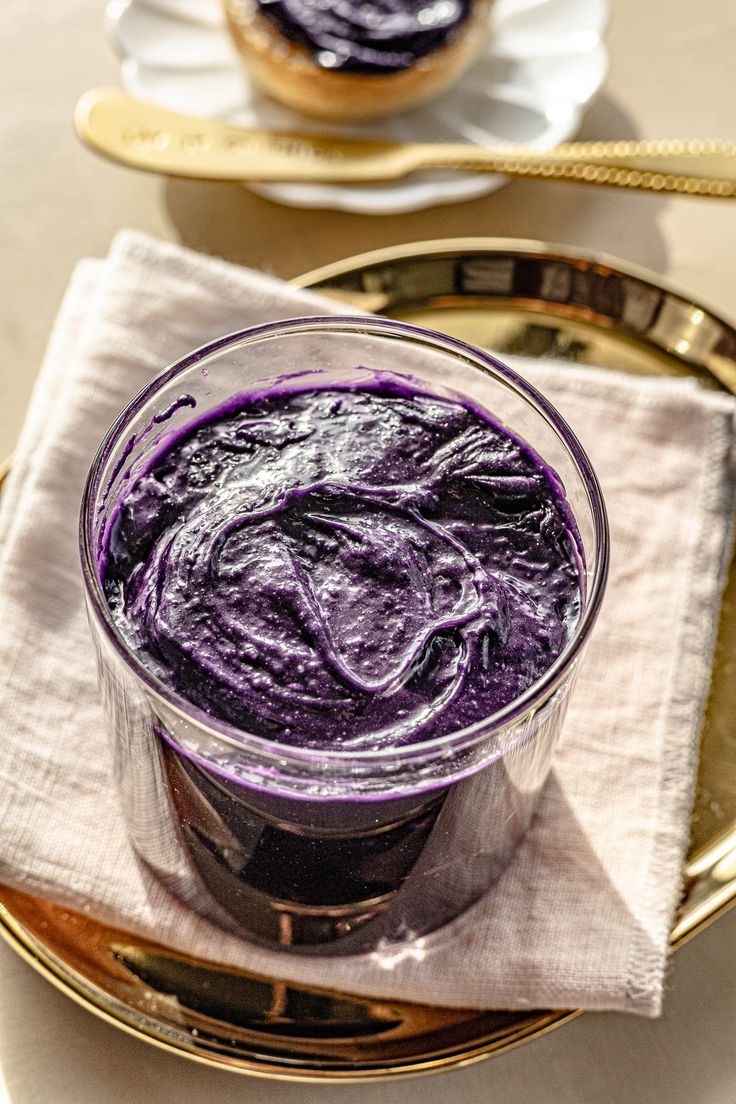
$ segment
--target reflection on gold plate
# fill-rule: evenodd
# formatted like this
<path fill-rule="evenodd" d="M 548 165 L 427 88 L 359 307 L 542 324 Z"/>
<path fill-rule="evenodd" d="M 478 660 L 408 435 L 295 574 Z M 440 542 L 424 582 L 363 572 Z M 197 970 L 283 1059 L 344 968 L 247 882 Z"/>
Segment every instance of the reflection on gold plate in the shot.
<path fill-rule="evenodd" d="M 353 996 L 291 984 L 198 961 L 14 890 L 0 892 L 0 933 L 33 966 L 66 993 L 103 1018 L 163 1048 L 215 1066 L 276 1078 L 300 1080 L 375 1080 L 435 1071 L 489 1057 L 536 1037 L 578 1014 L 573 1011 L 493 1012 L 455 1010 Z M 500 353 L 545 356 L 648 375 L 692 375 L 707 387 L 736 392 L 736 328 L 647 273 L 608 258 L 536 243 L 497 239 L 464 239 L 384 250 L 329 266 L 295 281 L 339 299 L 348 309 L 363 308 L 444 331 Z M 732 564 L 722 605 L 715 666 L 701 744 L 699 783 L 692 821 L 692 843 L 685 870 L 685 890 L 672 937 L 674 948 L 698 932 L 736 901 L 736 728 L 732 722 L 736 694 L 732 677 L 736 654 L 736 564 Z"/>

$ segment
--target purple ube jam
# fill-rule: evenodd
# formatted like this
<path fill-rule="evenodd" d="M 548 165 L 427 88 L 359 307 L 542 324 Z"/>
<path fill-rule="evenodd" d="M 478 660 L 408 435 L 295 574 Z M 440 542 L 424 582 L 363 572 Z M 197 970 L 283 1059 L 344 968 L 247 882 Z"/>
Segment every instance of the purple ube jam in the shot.
<path fill-rule="evenodd" d="M 408 68 L 421 58 L 447 43 L 471 14 L 471 0 L 337 0 L 257 0 L 258 10 L 289 40 L 309 50 L 317 64 L 324 68 L 348 72 L 376 73 L 398 71 Z"/>
<path fill-rule="evenodd" d="M 214 717 L 278 744 L 346 751 L 380 750 L 446 735 L 486 718 L 522 694 L 560 655 L 578 619 L 581 597 L 579 539 L 556 477 L 530 448 L 469 402 L 437 397 L 383 377 L 353 388 L 330 386 L 241 396 L 183 427 L 160 448 L 114 510 L 103 572 L 104 591 L 119 630 L 144 663 L 183 697 Z M 481 894 L 503 867 L 524 829 L 549 763 L 551 744 L 520 746 L 512 755 L 448 787 L 368 801 L 314 801 L 267 793 L 185 754 L 162 727 L 155 737 L 162 770 L 152 772 L 150 801 L 172 810 L 179 842 L 196 877 L 186 889 L 179 873 L 173 890 L 222 921 L 221 909 L 250 935 L 284 945 L 361 950 L 382 938 L 431 930 Z M 155 833 L 138 847 L 157 868 Z M 149 752 L 130 748 L 132 778 Z"/>
<path fill-rule="evenodd" d="M 115 521 L 104 581 L 108 602 L 123 635 L 168 684 L 205 711 L 251 733 L 299 746 L 359 749 L 439 737 L 488 717 L 526 690 L 561 652 L 579 613 L 580 585 L 575 541 L 556 479 L 531 450 L 467 404 L 398 390 L 387 391 L 320 389 L 240 400 L 181 433 L 127 494 Z"/>

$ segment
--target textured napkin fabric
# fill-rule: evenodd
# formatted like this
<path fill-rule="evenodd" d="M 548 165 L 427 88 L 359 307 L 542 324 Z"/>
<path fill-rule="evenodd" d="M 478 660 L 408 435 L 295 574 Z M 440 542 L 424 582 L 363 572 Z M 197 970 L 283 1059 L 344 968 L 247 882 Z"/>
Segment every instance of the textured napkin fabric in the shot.
<path fill-rule="evenodd" d="M 85 474 L 101 435 L 125 403 L 160 368 L 207 339 L 264 320 L 337 311 L 336 305 L 254 273 L 126 232 L 117 239 L 106 262 L 82 262 L 64 300 L 2 498 L 0 532 L 0 880 L 205 958 L 282 977 L 365 994 L 457 1006 L 512 1008 L 577 1006 L 658 1014 L 661 1002 L 668 936 L 678 896 L 697 756 L 697 736 L 709 675 L 714 623 L 730 529 L 733 464 L 733 402 L 687 382 L 644 380 L 548 363 L 517 363 L 556 403 L 586 445 L 603 484 L 612 527 L 612 567 L 607 597 L 576 688 L 551 776 L 529 833 L 494 891 L 442 931 L 386 957 L 296 958 L 252 946 L 200 919 L 167 893 L 137 861 L 127 840 L 117 797 L 84 611 L 77 548 L 77 510 Z"/>

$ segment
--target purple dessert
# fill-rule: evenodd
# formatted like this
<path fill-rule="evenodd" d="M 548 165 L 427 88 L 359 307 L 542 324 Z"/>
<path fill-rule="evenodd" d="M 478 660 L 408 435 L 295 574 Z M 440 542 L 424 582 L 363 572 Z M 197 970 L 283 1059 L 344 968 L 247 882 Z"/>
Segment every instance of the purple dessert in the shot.
<path fill-rule="evenodd" d="M 171 687 L 206 712 L 243 730 L 290 745 L 351 749 L 386 747 L 443 736 L 483 720 L 520 696 L 560 654 L 578 617 L 581 599 L 577 536 L 556 478 L 530 448 L 468 403 L 431 396 L 385 380 L 357 389 L 328 388 L 240 397 L 176 433 L 120 502 L 108 544 L 104 589 L 119 630 L 142 659 Z"/>
<path fill-rule="evenodd" d="M 118 770 L 130 831 L 138 852 L 172 891 L 209 918 L 267 943 L 310 952 L 354 953 L 431 932 L 475 901 L 496 880 L 525 831 L 547 772 L 568 693 L 558 688 L 491 758 L 477 744 L 447 755 L 453 780 L 423 778 L 420 756 L 411 786 L 411 763 L 396 777 L 376 758 L 375 792 L 339 790 L 319 771 L 324 753 L 421 753 L 423 744 L 483 721 L 522 695 L 557 659 L 576 627 L 583 597 L 581 541 L 558 479 L 533 450 L 469 400 L 431 395 L 407 378 L 368 373 L 359 384 L 324 383 L 310 372 L 301 391 L 296 380 L 236 397 L 166 434 L 114 502 L 106 503 L 100 569 L 106 600 L 121 638 L 157 678 L 212 719 L 262 740 L 267 758 L 279 749 L 310 755 L 313 783 L 291 791 L 229 757 L 221 762 L 186 746 L 177 734 L 183 721 L 154 704 L 150 721 L 125 677 L 102 682 L 117 734 Z M 130 442 L 114 470 L 120 476 Z"/>
<path fill-rule="evenodd" d="M 283 0 L 224 0 L 228 25 L 253 79 L 272 97 L 302 115 L 343 123 L 376 119 L 411 109 L 447 89 L 475 61 L 488 37 L 490 0 Z"/>
<path fill-rule="evenodd" d="M 346 72 L 383 73 L 403 70 L 447 43 L 470 16 L 471 0 L 350 0 L 337 0 L 328 4 L 322 0 L 257 0 L 258 11 L 288 40 L 306 48 L 320 67 Z"/>

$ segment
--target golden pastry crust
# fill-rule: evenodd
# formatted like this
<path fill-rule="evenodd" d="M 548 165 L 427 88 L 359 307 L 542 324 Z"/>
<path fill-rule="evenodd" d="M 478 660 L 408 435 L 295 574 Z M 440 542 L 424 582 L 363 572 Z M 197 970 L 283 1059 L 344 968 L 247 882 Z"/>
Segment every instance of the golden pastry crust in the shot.
<path fill-rule="evenodd" d="M 277 101 L 299 113 L 330 122 L 357 122 L 376 119 L 413 108 L 443 91 L 462 75 L 479 54 L 488 32 L 488 15 L 492 0 L 475 0 L 471 14 L 449 42 L 416 61 L 411 67 L 397 72 L 371 74 L 331 71 L 317 64 L 307 49 L 291 42 L 266 18 L 260 14 L 252 0 L 224 0 L 226 15 L 232 35 L 254 80 Z"/>

